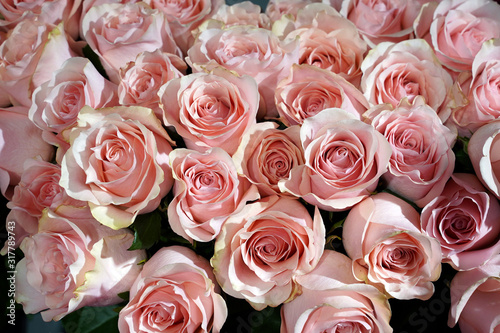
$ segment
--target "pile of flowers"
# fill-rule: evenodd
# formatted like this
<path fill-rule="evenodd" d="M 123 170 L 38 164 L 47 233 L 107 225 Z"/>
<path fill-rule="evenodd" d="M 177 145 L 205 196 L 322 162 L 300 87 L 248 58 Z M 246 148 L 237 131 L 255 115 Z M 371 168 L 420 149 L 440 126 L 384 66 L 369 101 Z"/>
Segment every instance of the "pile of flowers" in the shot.
<path fill-rule="evenodd" d="M 228 6 L 221 0 L 162 1 L 78 0 L 0 2 L 0 189 L 7 202 L 6 240 L 1 253 L 9 259 L 17 252 L 15 298 L 26 314 L 41 313 L 44 320 L 75 324 L 75 315 L 90 308 L 117 309 L 112 326 L 121 332 L 235 332 L 268 325 L 282 332 L 400 332 L 391 314 L 411 300 L 429 301 L 435 293 L 435 284 L 446 271 L 451 294 L 438 312 L 449 311 L 448 325 L 464 332 L 499 332 L 500 316 L 500 5 L 495 1 L 327 0 L 271 0 L 264 9 L 247 1 Z M 420 332 L 436 318 L 415 312 L 405 319 Z M 254 319 L 240 321 L 244 304 Z"/>

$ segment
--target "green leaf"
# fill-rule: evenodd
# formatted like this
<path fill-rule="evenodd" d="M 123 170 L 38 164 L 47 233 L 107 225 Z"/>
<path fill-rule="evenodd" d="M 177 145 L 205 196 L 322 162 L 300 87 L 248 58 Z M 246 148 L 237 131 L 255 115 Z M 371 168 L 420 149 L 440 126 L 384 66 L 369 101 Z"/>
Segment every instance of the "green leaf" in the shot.
<path fill-rule="evenodd" d="M 474 169 L 470 160 L 468 153 L 468 148 L 469 138 L 465 137 L 458 137 L 456 143 L 453 148 L 455 155 L 456 160 L 455 161 L 455 166 L 454 173 L 475 173 Z"/>
<path fill-rule="evenodd" d="M 66 333 L 100 333 L 104 332 L 109 333 L 114 333 L 118 332 L 118 313 L 114 311 L 115 306 L 110 306 L 106 307 L 85 307 L 67 315 L 62 320 L 63 325 Z"/>
<path fill-rule="evenodd" d="M 148 249 L 158 242 L 160 240 L 161 232 L 161 216 L 159 212 L 155 211 L 147 214 L 139 215 L 131 226 L 131 227 L 134 232 L 134 240 L 129 250 Z"/>

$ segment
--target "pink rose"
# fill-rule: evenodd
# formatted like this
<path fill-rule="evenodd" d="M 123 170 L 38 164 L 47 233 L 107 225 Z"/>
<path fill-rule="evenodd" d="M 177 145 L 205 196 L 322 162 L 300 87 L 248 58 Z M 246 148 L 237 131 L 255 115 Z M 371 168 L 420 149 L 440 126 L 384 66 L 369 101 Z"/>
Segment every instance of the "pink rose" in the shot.
<path fill-rule="evenodd" d="M 181 58 L 174 54 L 162 52 L 159 50 L 151 52 L 146 51 L 139 53 L 136 59 L 120 69 L 120 82 L 118 87 L 119 101 L 121 105 L 135 105 L 147 107 L 153 109 L 156 115 L 160 120 L 163 118 L 162 111 L 159 106 L 160 99 L 158 93 L 161 86 L 172 79 L 181 77 L 186 73 L 187 66 Z"/>
<path fill-rule="evenodd" d="M 136 332 L 212 332 L 219 333 L 227 317 L 227 308 L 224 300 L 219 293 L 219 287 L 216 283 L 212 270 L 208 261 L 191 250 L 180 246 L 171 246 L 160 249 L 145 263 L 140 274 L 136 279 L 130 291 L 130 301 L 119 313 L 118 327 L 121 333 Z"/>
<path fill-rule="evenodd" d="M 426 300 L 430 298 L 435 290 L 431 281 L 435 281 L 439 278 L 441 271 L 441 252 L 439 242 L 435 239 L 423 234 L 420 229 L 420 217 L 418 213 L 412 206 L 401 199 L 387 193 L 378 193 L 366 199 L 351 209 L 343 225 L 343 245 L 348 255 L 353 261 L 353 272 L 358 280 L 373 284 L 379 287 L 389 295 L 398 299 L 416 299 Z"/>
<path fill-rule="evenodd" d="M 55 211 L 60 205 L 82 207 L 86 206 L 86 203 L 72 198 L 67 195 L 64 190 L 59 184 L 61 169 L 59 165 L 36 159 L 25 161 L 24 168 L 19 184 L 14 189 L 14 194 L 11 200 L 7 204 L 8 209 L 20 209 L 31 215 L 40 218 L 45 207 Z"/>
<path fill-rule="evenodd" d="M 211 147 L 220 147 L 231 155 L 235 152 L 243 135 L 255 121 L 259 105 L 259 96 L 257 86 L 254 79 L 248 76 L 240 76 L 222 68 L 217 68 L 209 73 L 194 73 L 168 82 L 160 88 L 159 94 L 160 98 L 160 105 L 163 110 L 163 118 L 165 125 L 173 125 L 188 147 L 202 152 Z"/>
<path fill-rule="evenodd" d="M 451 307 L 448 320 L 448 326 L 453 327 L 458 322 L 461 332 L 466 333 L 474 333 L 478 332 L 491 333 L 497 332 L 500 327 L 500 254 L 498 254 L 485 264 L 477 268 L 470 271 L 458 272 L 452 280 L 450 289 L 451 295 Z"/>
<path fill-rule="evenodd" d="M 223 22 L 226 27 L 237 25 L 249 25 L 266 29 L 271 29 L 271 22 L 269 17 L 265 14 L 261 12 L 261 8 L 260 6 L 249 1 L 242 1 L 244 2 L 235 3 L 231 5 L 222 4 L 214 14 L 209 19 Z"/>
<path fill-rule="evenodd" d="M 456 139 L 456 134 L 443 124 L 434 110 L 423 102 L 422 98 L 417 98 L 411 106 L 405 98 L 394 110 L 388 105 L 378 106 L 368 112 L 372 126 L 386 137 L 392 147 L 392 154 L 389 165 L 389 172 L 382 177 L 387 183 L 387 187 L 391 190 L 414 202 L 417 206 L 422 207 L 439 195 L 453 172 L 455 164 L 455 156 L 452 149 Z"/>
<path fill-rule="evenodd" d="M 295 17 L 299 11 L 301 9 L 308 5 L 308 4 L 313 3 L 321 2 L 321 0 L 270 0 L 267 5 L 265 12 L 270 18 L 272 22 L 278 21 L 280 19 L 285 15 L 289 15 Z"/>
<path fill-rule="evenodd" d="M 460 74 L 458 81 L 465 104 L 454 109 L 449 120 L 458 127 L 460 134 L 468 137 L 480 127 L 494 120 L 500 119 L 500 98 L 498 92 L 498 82 L 500 79 L 500 39 L 493 39 L 484 43 L 474 59 L 472 66 L 472 73 L 466 73 Z"/>
<path fill-rule="evenodd" d="M 108 106 L 113 106 L 118 104 L 116 85 L 105 79 L 87 58 L 75 57 L 65 61 L 60 68 L 53 72 L 50 80 L 43 83 L 33 93 L 32 102 L 29 112 L 29 117 L 35 125 L 44 131 L 43 138 L 49 143 L 59 147 L 56 159 L 60 162 L 64 153 L 68 149 L 67 137 L 69 128 L 76 124 L 78 114 L 81 108 L 86 105 L 96 109 Z"/>
<path fill-rule="evenodd" d="M 289 192 L 322 209 L 332 211 L 340 211 L 348 209 L 368 196 L 375 190 L 379 179 L 387 170 L 392 148 L 385 138 L 370 125 L 362 122 L 349 113 L 341 109 L 326 109 L 314 116 L 306 119 L 301 127 L 300 134 L 305 157 L 305 164 L 292 168 L 290 178 L 279 182 L 280 190 Z"/>
<path fill-rule="evenodd" d="M 399 42 L 411 38 L 413 31 L 413 24 L 419 13 L 421 5 L 420 1 L 402 0 L 382 0 L 378 1 L 360 0 L 346 0 L 342 2 L 340 13 L 355 24 L 366 41 L 372 47 L 382 42 Z"/>
<path fill-rule="evenodd" d="M 119 69 L 135 59 L 140 52 L 160 50 L 164 52 L 172 53 L 181 56 L 182 53 L 175 43 L 171 34 L 166 17 L 161 11 L 152 9 L 142 2 L 140 3 L 128 3 L 124 4 L 114 3 L 98 5 L 90 8 L 83 18 L 81 34 L 91 48 L 99 57 L 111 81 L 119 84 Z"/>
<path fill-rule="evenodd" d="M 82 44 L 74 42 L 64 31 L 64 27 L 62 23 L 57 26 L 46 24 L 36 20 L 27 19 L 18 23 L 14 29 L 9 32 L 7 40 L 0 45 L 0 87 L 9 97 L 11 103 L 15 105 L 22 105 L 30 107 L 32 92 L 43 83 L 51 78 L 52 72 L 60 68 L 63 62 L 68 59 L 77 56 L 81 53 Z"/>
<path fill-rule="evenodd" d="M 142 267 L 137 264 L 146 258 L 145 252 L 141 250 L 128 251 L 134 237 L 128 229 L 116 231 L 100 224 L 93 219 L 87 208 L 64 208 L 54 212 L 46 210 L 40 220 L 37 233 L 23 240 L 21 247 L 25 257 L 16 265 L 16 301 L 22 304 L 25 313 L 30 314 L 42 311 L 42 318 L 46 321 L 59 320 L 69 313 L 85 306 L 103 306 L 120 303 L 122 299 L 117 295 L 128 290 Z"/>
<path fill-rule="evenodd" d="M 300 126 L 295 126 L 289 127 L 283 130 L 277 129 L 277 125 L 272 122 L 255 123 L 243 137 L 238 149 L 233 156 L 238 172 L 252 183 L 257 185 L 259 191 L 263 197 L 274 194 L 281 195 L 281 191 L 278 185 L 279 181 L 287 179 L 290 175 L 292 168 L 304 164 L 304 160 L 302 147 L 300 139 Z"/>
<path fill-rule="evenodd" d="M 279 81 L 288 75 L 292 64 L 297 63 L 299 54 L 299 45 L 297 40 L 281 41 L 271 31 L 260 28 L 245 26 L 234 26 L 222 29 L 213 28 L 202 31 L 193 45 L 188 51 L 186 60 L 195 72 L 209 71 L 220 65 L 241 75 L 248 75 L 256 79 L 263 102 L 263 109 L 258 116 L 276 117 L 277 113 L 274 101 L 274 91 Z"/>
<path fill-rule="evenodd" d="M 299 201 L 290 198 L 274 196 L 268 197 L 247 205 L 242 211 L 229 217 L 223 225 L 221 232 L 215 241 L 215 253 L 211 260 L 214 272 L 223 290 L 233 297 L 246 299 L 255 309 L 260 310 L 268 306 L 276 306 L 297 296 L 298 287 L 294 280 L 298 276 L 310 272 L 317 264 L 323 252 L 325 241 L 325 229 L 319 210 L 315 209 L 314 220 L 306 209 Z"/>
<path fill-rule="evenodd" d="M 7 199 L 11 199 L 13 187 L 19 183 L 24 168 L 24 164 L 26 160 L 38 157 L 46 161 L 50 161 L 54 153 L 54 147 L 42 140 L 42 131 L 35 126 L 29 119 L 27 115 L 27 108 L 21 107 L 13 107 L 0 110 L 0 191 Z"/>
<path fill-rule="evenodd" d="M 151 8 L 156 9 L 164 13 L 175 41 L 182 51 L 184 55 L 194 42 L 194 38 L 190 32 L 195 29 L 206 19 L 208 19 L 224 2 L 224 0 L 185 0 L 172 2 L 168 0 L 145 0 L 145 2 L 151 6 Z"/>
<path fill-rule="evenodd" d="M 14 229 L 15 239 L 15 245 L 10 247 L 17 247 L 25 237 L 36 233 L 38 228 L 38 220 L 41 216 L 45 208 L 49 208 L 55 211 L 60 205 L 80 207 L 85 207 L 86 203 L 74 199 L 68 196 L 59 184 L 61 171 L 59 165 L 54 164 L 38 159 L 28 159 L 24 164 L 24 172 L 22 173 L 20 181 L 14 189 L 14 194 L 6 206 L 11 210 L 6 220 L 6 226 Z M 7 251 L 6 247 L 1 251 Z"/>
<path fill-rule="evenodd" d="M 297 282 L 302 286 L 300 295 L 292 301 L 284 304 L 281 309 L 281 333 L 294 332 L 353 332 L 391 333 L 392 329 L 389 325 L 391 313 L 390 306 L 385 296 L 378 291 L 375 287 L 357 282 L 351 271 L 352 262 L 346 255 L 330 250 L 325 250 L 322 257 L 314 270 L 306 275 L 297 277 Z"/>
<path fill-rule="evenodd" d="M 475 175 L 469 174 L 453 174 L 441 194 L 424 207 L 421 217 L 421 228 L 428 235 L 436 239 L 440 242 L 444 262 L 451 264 L 456 270 L 469 270 L 482 264 L 500 251 L 500 204 L 496 198 L 487 192 Z"/>
<path fill-rule="evenodd" d="M 16 1 L 2 0 L 0 3 L 0 13 L 2 17 L 0 21 L 0 26 L 12 29 L 20 22 L 25 19 L 34 20 L 38 20 L 45 23 L 53 24 L 57 24 L 64 22 L 66 31 L 75 39 L 78 37 L 82 0 L 55 0 L 49 1 L 37 0 L 33 1 L 27 0 Z"/>
<path fill-rule="evenodd" d="M 93 216 L 100 222 L 114 229 L 124 228 L 132 224 L 138 214 L 150 212 L 157 208 L 161 200 L 171 189 L 173 182 L 168 156 L 172 150 L 169 136 L 151 109 L 139 107 L 115 107 L 96 110 L 85 106 L 79 113 L 77 126 L 73 128 L 70 134 L 70 147 L 63 158 L 61 166 L 61 185 L 72 198 L 88 202 Z"/>
<path fill-rule="evenodd" d="M 302 65 L 293 65 L 288 77 L 280 81 L 275 91 L 275 99 L 277 108 L 283 122 L 287 125 L 297 125 L 302 124 L 304 120 L 315 115 L 325 109 L 330 108 L 339 108 L 351 113 L 357 120 L 361 119 L 361 115 L 368 109 L 369 105 L 366 99 L 358 89 L 339 75 L 324 69 L 318 68 L 314 66 L 304 64 Z"/>
<path fill-rule="evenodd" d="M 429 31 L 433 47 L 439 60 L 445 66 L 457 72 L 471 70 L 473 60 L 484 42 L 492 38 L 500 38 L 500 5 L 494 1 L 486 0 L 469 1 L 467 0 L 442 0 L 437 6 L 434 11 L 433 18 Z"/>
<path fill-rule="evenodd" d="M 468 153 L 476 174 L 483 184 L 486 187 L 500 200 L 500 171 L 499 167 L 500 155 L 499 156 L 500 151 L 499 147 L 500 143 L 500 121 L 494 121 L 478 129 L 471 137 L 468 146 Z"/>
<path fill-rule="evenodd" d="M 203 242 L 207 242 L 213 239 L 219 234 L 222 224 L 227 217 L 242 210 L 247 201 L 252 201 L 259 198 L 257 188 L 244 179 L 239 177 L 231 157 L 222 149 L 215 147 L 204 153 L 183 149 L 176 149 L 170 153 L 169 157 L 175 182 L 173 191 L 174 197 L 168 207 L 168 219 L 173 231 L 191 242 L 195 240 Z"/>
<path fill-rule="evenodd" d="M 396 107 L 405 96 L 411 104 L 417 96 L 423 96 L 427 104 L 439 113 L 447 100 L 447 95 L 453 84 L 451 77 L 438 61 L 432 49 L 424 40 L 415 39 L 396 44 L 390 43 L 382 43 L 376 46 L 365 58 L 361 66 L 363 73 L 361 84 L 361 88 L 369 102 L 374 105 L 387 103 Z"/>
<path fill-rule="evenodd" d="M 4 244 L 3 248 L 0 251 L 0 255 L 4 256 L 8 254 L 9 250 L 18 248 L 24 238 L 37 233 L 38 229 L 38 222 L 39 218 L 29 214 L 23 210 L 19 209 L 11 209 L 7 215 L 5 224 L 6 230 L 11 233 L 6 236 L 12 236 L 12 238 L 8 237 Z"/>
<path fill-rule="evenodd" d="M 309 4 L 298 12 L 296 19 L 292 21 L 289 16 L 285 16 L 273 25 L 273 31 L 279 36 L 283 35 L 289 39 L 300 38 L 299 64 L 310 64 L 330 71 L 340 75 L 357 87 L 359 86 L 362 73 L 360 67 L 367 49 L 367 44 L 360 36 L 356 27 L 353 23 L 343 17 L 330 6 L 323 4 Z"/>

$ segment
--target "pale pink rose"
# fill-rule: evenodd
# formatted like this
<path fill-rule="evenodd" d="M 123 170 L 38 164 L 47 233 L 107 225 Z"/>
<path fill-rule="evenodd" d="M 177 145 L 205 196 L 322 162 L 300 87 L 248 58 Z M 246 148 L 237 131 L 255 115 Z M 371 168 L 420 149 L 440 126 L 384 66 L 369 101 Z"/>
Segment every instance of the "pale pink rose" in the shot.
<path fill-rule="evenodd" d="M 476 174 L 483 184 L 486 187 L 500 200 L 500 121 L 494 121 L 479 128 L 471 137 L 468 146 L 468 153 Z"/>
<path fill-rule="evenodd" d="M 286 179 L 290 176 L 291 169 L 304 163 L 303 151 L 300 139 L 300 126 L 295 126 L 289 127 L 283 130 L 277 129 L 276 123 L 272 122 L 255 123 L 243 137 L 237 151 L 233 156 L 233 158 L 239 174 L 248 179 L 251 183 L 256 184 L 262 196 L 288 194 L 282 193 L 278 185 L 279 181 Z"/>
<path fill-rule="evenodd" d="M 89 107 L 83 107 L 78 116 L 78 124 L 70 133 L 70 147 L 63 158 L 61 166 L 61 177 L 60 184 L 72 198 L 88 202 L 93 216 L 100 222 L 114 229 L 124 228 L 132 224 L 138 214 L 150 212 L 157 208 L 161 200 L 171 189 L 173 182 L 168 156 L 172 149 L 169 136 L 151 109 L 140 107 L 126 107 L 122 106 L 95 110 Z"/>
<path fill-rule="evenodd" d="M 263 110 L 259 113 L 259 117 L 266 116 L 271 118 L 278 116 L 274 100 L 274 91 L 279 81 L 288 76 L 292 64 L 297 63 L 299 54 L 299 45 L 297 40 L 281 41 L 271 31 L 261 28 L 245 26 L 234 26 L 222 29 L 215 28 L 202 31 L 198 36 L 194 44 L 188 51 L 186 61 L 195 71 L 209 71 L 220 65 L 241 75 L 248 75 L 254 78 L 258 85 L 261 96 L 263 100 L 262 106 Z"/>
<path fill-rule="evenodd" d="M 21 243 L 25 238 L 38 232 L 38 222 L 39 218 L 31 215 L 27 213 L 23 210 L 17 209 L 11 209 L 7 215 L 5 224 L 6 230 L 10 233 L 6 236 L 12 236 L 12 238 L 7 237 L 3 247 L 0 251 L 0 255 L 4 256 L 8 254 L 12 249 L 18 248 Z"/>
<path fill-rule="evenodd" d="M 306 119 L 301 127 L 300 134 L 305 157 L 305 164 L 292 168 L 290 177 L 286 180 L 281 180 L 279 184 L 280 190 L 289 192 L 322 209 L 330 211 L 339 211 L 346 210 L 359 202 L 371 194 L 377 186 L 379 179 L 387 170 L 392 148 L 385 138 L 370 125 L 358 120 L 351 114 L 341 109 L 326 109 L 314 116 Z"/>
<path fill-rule="evenodd" d="M 26 160 L 39 157 L 43 160 L 50 161 L 54 154 L 54 147 L 42 140 L 42 131 L 35 126 L 30 120 L 27 115 L 28 108 L 23 107 L 13 107 L 0 110 L 0 192 L 9 200 L 12 196 L 13 187 L 19 183 L 24 169 L 24 164 Z"/>
<path fill-rule="evenodd" d="M 357 87 L 359 86 L 362 73 L 360 67 L 367 49 L 367 44 L 360 36 L 355 25 L 329 6 L 324 4 L 309 4 L 298 12 L 296 19 L 292 21 L 289 16 L 285 16 L 273 25 L 273 31 L 279 36 L 283 35 L 289 39 L 300 38 L 300 54 L 298 63 L 313 65 L 331 71 L 340 75 Z"/>
<path fill-rule="evenodd" d="M 7 40 L 0 45 L 0 87 L 8 96 L 12 104 L 30 107 L 31 103 L 32 92 L 43 83 L 51 78 L 52 72 L 59 69 L 64 61 L 80 54 L 83 44 L 74 42 L 64 31 L 63 22 L 57 26 L 45 24 L 37 20 L 26 19 L 18 23 L 14 29 L 9 32 Z"/>
<path fill-rule="evenodd" d="M 56 159 L 60 162 L 64 153 L 69 146 L 67 137 L 70 127 L 76 124 L 78 114 L 81 108 L 86 105 L 96 109 L 108 106 L 114 106 L 118 104 L 116 85 L 105 79 L 87 58 L 75 57 L 65 61 L 60 68 L 53 72 L 50 80 L 43 83 L 33 93 L 31 106 L 29 110 L 29 117 L 37 127 L 43 130 L 43 137 L 46 142 L 59 147 Z"/>
<path fill-rule="evenodd" d="M 220 147 L 231 155 L 235 152 L 243 135 L 251 125 L 255 123 L 259 105 L 259 93 L 254 79 L 246 75 L 240 76 L 222 68 L 215 68 L 211 73 L 194 73 L 168 82 L 159 90 L 160 105 L 163 110 L 163 118 L 165 125 L 174 126 L 178 133 L 183 139 L 189 149 L 197 150 L 202 152 L 211 147 Z"/>
<path fill-rule="evenodd" d="M 464 0 L 443 0 L 436 7 L 433 13 L 433 17 L 429 32 L 431 38 L 432 44 L 438 58 L 443 65 L 455 71 L 471 71 L 473 60 L 484 42 L 492 38 L 500 38 L 500 5 L 494 1 L 486 0 L 478 0 L 474 1 Z"/>
<path fill-rule="evenodd" d="M 297 277 L 297 282 L 302 286 L 300 295 L 292 301 L 283 305 L 281 309 L 281 333 L 320 332 L 361 332 L 388 333 L 392 332 L 389 322 L 391 315 L 390 305 L 385 296 L 373 286 L 357 282 L 351 271 L 352 262 L 346 255 L 326 249 L 316 268 L 310 273 Z"/>
<path fill-rule="evenodd" d="M 255 309 L 260 310 L 268 306 L 274 307 L 297 296 L 299 287 L 294 280 L 297 276 L 308 273 L 316 266 L 322 255 L 325 242 L 325 228 L 319 210 L 315 210 L 313 219 L 306 208 L 298 201 L 290 198 L 273 195 L 249 204 L 240 212 L 229 217 L 224 223 L 220 235 L 216 238 L 214 255 L 211 260 L 214 272 L 223 290 L 231 296 L 246 299 Z"/>
<path fill-rule="evenodd" d="M 450 75 L 441 65 L 437 59 L 431 47 L 423 39 L 414 39 L 395 44 L 387 42 L 377 45 L 365 58 L 361 66 L 363 73 L 361 84 L 361 88 L 369 102 L 374 105 L 388 103 L 395 107 L 405 96 L 411 104 L 417 96 L 423 96 L 427 104 L 439 113 L 447 100 L 447 95 L 452 86 L 453 81 Z"/>
<path fill-rule="evenodd" d="M 42 215 L 43 210 L 47 208 L 55 211 L 60 205 L 82 207 L 86 207 L 86 202 L 76 200 L 68 196 L 59 184 L 61 171 L 59 165 L 50 163 L 39 159 L 28 159 L 24 164 L 24 171 L 21 176 L 21 180 L 14 189 L 14 193 L 11 199 L 7 204 L 7 208 L 11 210 L 8 215 L 6 221 L 6 226 L 14 229 L 15 238 L 15 242 L 14 246 L 10 245 L 11 248 L 17 248 L 23 239 L 27 236 L 35 234 L 38 229 L 38 220 Z M 7 241 L 2 251 L 7 251 Z"/>
<path fill-rule="evenodd" d="M 86 206 L 86 202 L 79 201 L 70 197 L 59 184 L 61 173 L 61 169 L 59 165 L 36 159 L 26 160 L 24 167 L 24 171 L 18 184 L 14 189 L 14 194 L 11 200 L 7 204 L 8 209 L 20 209 L 31 215 L 40 218 L 45 207 L 55 211 L 60 205 L 82 207 Z"/>
<path fill-rule="evenodd" d="M 181 56 L 182 53 L 174 41 L 168 25 L 167 19 L 163 13 L 156 9 L 152 9 L 144 3 L 128 3 L 124 4 L 118 3 L 109 3 L 91 7 L 82 19 L 82 27 L 81 34 L 90 47 L 99 57 L 103 66 L 112 82 L 119 83 L 119 69 L 135 59 L 140 52 L 160 50 L 164 52 L 172 53 Z"/>
<path fill-rule="evenodd" d="M 436 239 L 440 242 L 444 262 L 451 264 L 456 270 L 468 270 L 480 266 L 494 255 L 500 252 L 500 204 L 493 195 L 489 194 L 474 174 L 457 173 L 452 175 L 441 194 L 424 207 L 421 216 L 421 228 L 428 235 Z"/>
<path fill-rule="evenodd" d="M 300 65 L 293 65 L 288 77 L 280 81 L 275 91 L 275 102 L 280 116 L 285 125 L 298 125 L 303 124 L 304 120 L 317 114 L 323 110 L 329 108 L 338 108 L 346 111 L 353 115 L 356 119 L 360 120 L 363 113 L 369 108 L 369 104 L 362 92 L 353 85 L 347 81 L 341 76 L 328 70 L 305 64 Z"/>
<path fill-rule="evenodd" d="M 25 313 L 31 314 L 40 312 L 45 321 L 53 320 L 58 321 L 66 315 L 85 306 L 103 306 L 120 303 L 122 299 L 117 294 L 128 291 L 142 268 L 138 263 L 146 258 L 145 250 L 128 251 L 134 238 L 130 230 L 126 229 L 116 231 L 99 224 L 91 215 L 88 208 L 62 208 L 54 212 L 46 210 L 39 221 L 38 232 L 32 236 L 24 239 L 20 247 L 25 257 L 16 265 L 16 301 L 22 304 Z"/>
<path fill-rule="evenodd" d="M 414 202 L 418 207 L 423 207 L 440 194 L 454 170 L 455 162 L 455 156 L 452 148 L 456 139 L 456 133 L 443 125 L 435 111 L 418 97 L 412 105 L 405 99 L 394 109 L 389 105 L 376 107 L 368 111 L 372 126 L 378 131 L 383 134 L 392 146 L 392 154 L 389 165 L 389 172 L 382 177 L 387 183 L 387 188 Z"/>
<path fill-rule="evenodd" d="M 381 0 L 377 1 L 365 0 L 343 0 L 340 13 L 355 24 L 371 48 L 382 42 L 398 42 L 412 38 L 413 34 L 413 24 L 418 15 L 422 5 L 419 1 L 405 0 Z"/>
<path fill-rule="evenodd" d="M 163 119 L 162 111 L 159 105 L 160 100 L 158 93 L 161 86 L 171 80 L 182 76 L 186 73 L 187 67 L 186 63 L 178 56 L 170 53 L 161 52 L 160 49 L 152 52 L 147 51 L 139 53 L 136 59 L 120 69 L 120 82 L 118 86 L 119 102 L 123 105 L 135 105 L 147 107 L 153 109 L 156 115 L 160 120 Z"/>
<path fill-rule="evenodd" d="M 210 19 L 223 22 L 225 26 L 242 25 L 249 25 L 266 29 L 271 29 L 271 22 L 269 17 L 265 13 L 261 13 L 261 8 L 260 6 L 249 1 L 244 1 L 230 5 L 222 4 L 219 8 L 210 18 Z"/>
<path fill-rule="evenodd" d="M 453 327 L 458 322 L 461 333 L 495 333 L 499 331 L 500 327 L 500 254 L 498 254 L 485 264 L 477 268 L 470 271 L 458 272 L 454 277 L 451 283 L 450 291 L 451 295 L 451 307 L 448 320 L 448 326 Z"/>
<path fill-rule="evenodd" d="M 320 0 L 270 0 L 266 7 L 265 12 L 270 18 L 272 23 L 281 19 L 285 15 L 289 15 L 295 17 L 299 11 L 301 9 L 311 3 L 317 3 L 322 1 Z"/>
<path fill-rule="evenodd" d="M 441 271 L 441 251 L 439 241 L 420 232 L 420 215 L 410 204 L 388 193 L 379 193 L 367 198 L 351 209 L 343 225 L 343 244 L 347 254 L 353 261 L 353 272 L 358 280 L 372 284 L 384 290 L 389 295 L 398 299 L 416 299 L 427 300 L 432 296 L 434 289 L 432 282 L 439 278 Z"/>
<path fill-rule="evenodd" d="M 241 211 L 247 202 L 259 199 L 258 189 L 245 179 L 239 177 L 230 155 L 220 148 L 215 147 L 204 153 L 186 149 L 176 149 L 170 153 L 169 157 L 174 179 L 173 198 L 168 207 L 168 220 L 172 230 L 191 242 L 194 240 L 202 242 L 207 242 L 215 238 L 219 233 L 223 222 L 229 215 Z"/>
<path fill-rule="evenodd" d="M 0 0 L 0 14 L 2 18 L 0 21 L 0 27 L 7 27 L 12 30 L 19 22 L 25 19 L 35 20 L 39 20 L 46 23 L 57 24 L 64 22 L 65 30 L 75 39 L 78 37 L 82 0 L 53 0 L 49 1 L 39 0 L 32 1 L 28 0 L 15 1 L 9 0 Z"/>
<path fill-rule="evenodd" d="M 148 4 L 154 9 L 156 9 L 164 13 L 175 41 L 182 51 L 184 55 L 194 42 L 194 38 L 191 32 L 217 11 L 222 4 L 224 4 L 224 0 L 144 0 Z"/>
<path fill-rule="evenodd" d="M 498 93 L 498 82 L 500 79 L 500 39 L 493 39 L 484 42 L 481 48 L 475 57 L 472 64 L 472 74 L 466 73 L 460 74 L 458 80 L 465 102 L 464 106 L 453 109 L 450 119 L 458 128 L 461 134 L 468 137 L 480 127 L 494 120 L 500 119 L 500 96 Z"/>
<path fill-rule="evenodd" d="M 188 248 L 179 246 L 171 246 L 160 249 L 144 264 L 141 273 L 136 279 L 130 291 L 130 301 L 119 313 L 118 326 L 120 333 L 151 332 L 196 332 L 205 333 L 212 332 L 219 333 L 227 317 L 227 308 L 224 300 L 219 293 L 220 288 L 217 284 L 209 262 Z"/>

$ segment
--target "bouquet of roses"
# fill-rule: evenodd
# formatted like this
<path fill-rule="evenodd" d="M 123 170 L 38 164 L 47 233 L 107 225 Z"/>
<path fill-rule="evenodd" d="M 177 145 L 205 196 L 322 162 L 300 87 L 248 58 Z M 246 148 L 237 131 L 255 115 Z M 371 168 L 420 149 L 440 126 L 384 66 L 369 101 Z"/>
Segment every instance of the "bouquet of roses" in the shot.
<path fill-rule="evenodd" d="M 67 332 L 289 332 L 423 332 L 432 324 L 463 332 L 499 332 L 500 321 L 500 4 L 490 0 L 323 0 L 272 0 L 262 6 L 246 1 L 230 5 L 218 0 L 160 1 L 79 0 L 1 1 L 0 11 L 0 189 L 7 206 L 4 248 L 9 294 L 7 313 L 9 329 L 15 324 L 15 302 L 27 314 L 40 313 L 44 321 L 62 321 Z"/>

